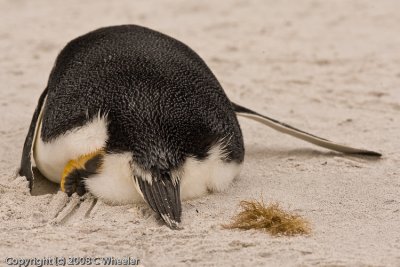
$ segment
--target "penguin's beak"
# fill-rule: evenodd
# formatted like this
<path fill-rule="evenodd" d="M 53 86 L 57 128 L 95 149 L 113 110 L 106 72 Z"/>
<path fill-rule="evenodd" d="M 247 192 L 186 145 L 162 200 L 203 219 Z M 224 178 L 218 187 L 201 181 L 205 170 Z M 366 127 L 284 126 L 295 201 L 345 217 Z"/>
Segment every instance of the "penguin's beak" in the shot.
<path fill-rule="evenodd" d="M 151 181 L 146 180 L 139 176 L 135 176 L 135 180 L 145 200 L 156 213 L 158 213 L 165 223 L 172 229 L 180 229 L 181 215 L 182 211 L 181 207 L 180 192 L 180 183 L 179 179 L 172 179 L 170 171 L 164 171 L 156 170 L 152 172 L 152 177 Z"/>

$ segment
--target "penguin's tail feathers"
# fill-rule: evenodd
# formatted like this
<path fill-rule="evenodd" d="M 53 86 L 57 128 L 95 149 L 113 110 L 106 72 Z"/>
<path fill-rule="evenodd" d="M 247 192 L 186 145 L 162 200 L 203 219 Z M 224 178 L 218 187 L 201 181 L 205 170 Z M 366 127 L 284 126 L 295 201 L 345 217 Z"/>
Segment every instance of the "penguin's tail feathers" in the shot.
<path fill-rule="evenodd" d="M 154 210 L 171 229 L 181 229 L 180 225 L 182 212 L 180 194 L 180 179 L 178 178 L 171 172 L 157 169 L 154 169 L 150 172 L 143 172 L 140 174 L 134 174 L 134 181 L 144 199 L 150 206 L 152 210 Z"/>
<path fill-rule="evenodd" d="M 237 115 L 243 117 L 251 119 L 257 121 L 274 129 L 278 131 L 295 137 L 303 140 L 310 143 L 332 150 L 348 154 L 361 155 L 366 156 L 381 157 L 382 154 L 374 151 L 362 149 L 355 148 L 348 146 L 336 143 L 303 131 L 284 123 L 260 114 L 247 108 L 243 107 L 232 102 L 233 108 Z"/>

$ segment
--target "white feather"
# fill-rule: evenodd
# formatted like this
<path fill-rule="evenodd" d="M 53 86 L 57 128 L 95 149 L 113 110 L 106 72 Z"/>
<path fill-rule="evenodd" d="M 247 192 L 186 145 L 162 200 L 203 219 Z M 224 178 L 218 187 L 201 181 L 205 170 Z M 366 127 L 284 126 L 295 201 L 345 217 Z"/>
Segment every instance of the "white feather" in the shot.
<path fill-rule="evenodd" d="M 86 184 L 87 188 L 91 193 L 107 202 L 117 204 L 123 204 L 143 201 L 142 195 L 138 191 L 133 178 L 133 173 L 131 164 L 132 158 L 132 154 L 128 152 L 123 153 L 113 154 L 106 154 L 103 159 L 103 163 L 99 174 L 96 174 L 86 179 Z"/>
<path fill-rule="evenodd" d="M 104 148 L 108 139 L 107 130 L 107 122 L 105 118 L 98 116 L 84 126 L 71 130 L 49 142 L 43 142 L 40 135 L 41 129 L 41 122 L 38 131 L 34 152 L 34 158 L 37 166 L 43 175 L 53 182 L 59 183 L 65 166 L 70 160 L 95 151 Z M 86 179 L 86 186 L 91 193 L 107 202 L 119 204 L 139 202 L 143 201 L 143 196 L 134 180 L 134 174 L 151 183 L 152 179 L 151 174 L 138 166 L 134 161 L 131 153 L 108 154 L 104 155 L 102 167 L 98 173 Z M 220 143 L 211 148 L 206 159 L 201 161 L 191 157 L 187 158 L 181 168 L 172 171 L 172 179 L 181 179 L 181 199 L 184 200 L 203 196 L 209 191 L 221 191 L 227 188 L 231 181 L 240 174 L 241 164 L 233 162 L 228 163 L 224 161 L 224 146 Z"/>
<path fill-rule="evenodd" d="M 91 193 L 109 203 L 120 204 L 143 202 L 143 196 L 134 180 L 134 174 L 139 174 L 146 180 L 151 179 L 150 174 L 140 168 L 137 164 L 133 162 L 131 153 L 126 152 L 117 154 L 108 154 L 104 156 L 101 172 L 86 179 L 86 184 L 88 189 Z M 222 160 L 223 156 L 221 146 L 217 145 L 210 150 L 208 158 L 203 161 L 199 161 L 193 158 L 187 158 L 185 162 L 181 168 L 172 172 L 172 177 L 176 178 L 179 176 L 181 180 L 181 199 L 186 200 L 202 196 L 206 194 L 210 191 L 221 191 L 226 189 L 235 177 L 239 175 L 241 169 L 241 165 L 233 162 L 227 163 Z"/>
<path fill-rule="evenodd" d="M 54 182 L 59 183 L 65 166 L 69 160 L 78 158 L 78 157 L 95 151 L 103 148 L 105 145 L 108 138 L 107 131 L 107 122 L 105 117 L 97 116 L 85 125 L 81 127 L 73 129 L 48 142 L 43 142 L 41 135 L 42 122 L 40 122 L 34 149 L 34 158 L 36 166 L 45 177 Z"/>
<path fill-rule="evenodd" d="M 199 197 L 205 195 L 209 191 L 222 191 L 226 189 L 235 177 L 239 176 L 242 165 L 234 162 L 229 163 L 222 160 L 224 158 L 222 145 L 218 144 L 210 149 L 208 158 L 202 161 L 197 160 L 194 158 L 187 158 L 183 166 L 182 171 L 183 175 L 181 181 L 181 198 L 184 200 Z"/>

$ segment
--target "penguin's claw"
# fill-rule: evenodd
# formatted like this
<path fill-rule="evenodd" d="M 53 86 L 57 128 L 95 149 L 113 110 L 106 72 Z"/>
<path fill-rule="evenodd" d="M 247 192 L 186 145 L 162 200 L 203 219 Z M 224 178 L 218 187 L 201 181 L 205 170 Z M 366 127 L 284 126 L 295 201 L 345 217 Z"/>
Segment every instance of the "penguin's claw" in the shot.
<path fill-rule="evenodd" d="M 66 193 L 69 197 L 76 192 L 79 196 L 83 196 L 86 193 L 85 180 L 87 178 L 94 174 L 97 174 L 99 169 L 101 168 L 104 151 L 100 150 L 86 155 L 81 156 L 74 160 L 70 160 L 65 167 L 60 184 L 62 191 Z"/>
<path fill-rule="evenodd" d="M 81 173 L 79 169 L 76 169 L 73 171 L 62 180 L 63 185 L 62 183 L 61 185 L 62 191 L 66 193 L 69 197 L 73 195 L 72 194 L 76 192 L 79 196 L 83 196 L 86 192 L 86 190 L 84 182 L 84 178 Z"/>

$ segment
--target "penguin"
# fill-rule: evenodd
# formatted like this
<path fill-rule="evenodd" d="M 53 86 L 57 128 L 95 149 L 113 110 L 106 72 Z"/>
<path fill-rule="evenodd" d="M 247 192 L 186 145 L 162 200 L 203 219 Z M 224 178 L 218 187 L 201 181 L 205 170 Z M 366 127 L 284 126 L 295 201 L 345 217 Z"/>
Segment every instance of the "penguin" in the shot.
<path fill-rule="evenodd" d="M 179 229 L 182 215 L 181 201 L 202 196 L 211 191 L 222 191 L 240 174 L 245 152 L 242 133 L 236 116 L 242 116 L 262 123 L 279 131 L 329 149 L 345 153 L 380 157 L 381 153 L 341 145 L 308 133 L 231 102 L 215 76 L 198 54 L 182 42 L 156 31 L 136 25 L 122 25 L 100 28 L 70 41 L 60 53 L 50 74 L 47 86 L 41 95 L 34 113 L 23 148 L 19 175 L 27 177 L 31 190 L 34 182 L 33 166 L 37 168 L 45 178 L 60 185 L 61 190 L 70 196 L 75 193 L 81 196 L 88 192 L 105 201 L 118 204 L 146 202 L 171 229 Z"/>

